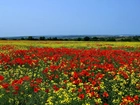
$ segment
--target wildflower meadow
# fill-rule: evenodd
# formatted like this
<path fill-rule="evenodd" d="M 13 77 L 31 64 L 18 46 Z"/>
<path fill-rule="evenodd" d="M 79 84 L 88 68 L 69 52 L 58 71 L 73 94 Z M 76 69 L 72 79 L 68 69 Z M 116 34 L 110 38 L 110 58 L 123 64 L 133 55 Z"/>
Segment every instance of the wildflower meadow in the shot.
<path fill-rule="evenodd" d="M 58 41 L 0 41 L 0 105 L 140 105 L 140 42 L 94 42 Z"/>

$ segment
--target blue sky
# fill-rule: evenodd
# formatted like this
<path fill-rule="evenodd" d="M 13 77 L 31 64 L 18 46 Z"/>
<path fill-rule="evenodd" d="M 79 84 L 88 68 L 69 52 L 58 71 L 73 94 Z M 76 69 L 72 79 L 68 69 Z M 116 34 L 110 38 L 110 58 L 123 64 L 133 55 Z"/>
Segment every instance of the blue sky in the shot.
<path fill-rule="evenodd" d="M 0 0 L 0 36 L 13 36 L 46 35 L 83 35 L 108 34 L 140 34 L 140 0 Z"/>

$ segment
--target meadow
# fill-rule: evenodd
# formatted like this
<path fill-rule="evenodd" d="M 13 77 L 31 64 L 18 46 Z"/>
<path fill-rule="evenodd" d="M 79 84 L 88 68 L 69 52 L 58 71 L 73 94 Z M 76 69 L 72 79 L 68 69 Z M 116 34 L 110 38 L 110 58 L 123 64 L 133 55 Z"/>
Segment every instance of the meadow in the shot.
<path fill-rule="evenodd" d="M 140 42 L 108 42 L 76 41 L 12 41 L 0 41 L 0 105 L 140 105 Z"/>

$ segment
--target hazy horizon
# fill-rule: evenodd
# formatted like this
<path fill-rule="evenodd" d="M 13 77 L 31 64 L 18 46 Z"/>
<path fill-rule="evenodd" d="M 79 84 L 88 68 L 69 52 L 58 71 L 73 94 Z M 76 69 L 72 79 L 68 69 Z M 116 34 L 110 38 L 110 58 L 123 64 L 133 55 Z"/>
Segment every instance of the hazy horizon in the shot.
<path fill-rule="evenodd" d="M 109 34 L 111 35 L 107 34 L 106 35 L 104 34 L 90 35 L 87 34 L 83 35 L 76 35 L 72 34 L 74 35 L 23 35 L 25 36 L 21 35 L 19 35 L 15 36 L 17 35 L 13 36 L 0 36 L 0 38 L 16 38 L 29 37 L 31 36 L 35 38 L 35 37 L 39 38 L 40 37 L 47 37 L 45 38 L 49 37 L 47 38 L 52 37 L 58 37 L 56 38 L 65 37 L 83 37 L 87 36 L 92 37 L 111 37 L 109 36 L 116 37 L 114 36 L 119 37 L 123 36 L 121 37 L 126 36 L 140 36 L 140 34 L 115 34 L 117 35 L 113 34 L 115 35 Z"/>
<path fill-rule="evenodd" d="M 0 37 L 21 36 L 36 36 L 55 35 L 53 36 L 60 35 L 120 35 L 124 34 L 135 35 L 140 35 L 140 15 L 139 13 L 140 9 L 140 5 L 139 7 L 140 1 L 138 0 L 116 0 L 118 1 L 112 0 L 87 0 L 89 1 L 81 0 L 28 0 L 5 0 L 0 2 Z"/>

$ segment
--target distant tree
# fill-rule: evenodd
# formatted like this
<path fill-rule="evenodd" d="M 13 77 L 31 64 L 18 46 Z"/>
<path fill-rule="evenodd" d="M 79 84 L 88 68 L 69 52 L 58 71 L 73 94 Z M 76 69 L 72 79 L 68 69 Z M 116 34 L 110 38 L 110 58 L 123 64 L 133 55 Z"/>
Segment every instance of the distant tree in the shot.
<path fill-rule="evenodd" d="M 57 40 L 63 41 L 63 39 L 61 38 Z"/>
<path fill-rule="evenodd" d="M 68 41 L 68 39 L 64 39 L 64 41 Z"/>
<path fill-rule="evenodd" d="M 5 38 L 1 38 L 1 40 L 8 40 Z"/>
<path fill-rule="evenodd" d="M 81 41 L 83 39 L 79 37 L 78 39 L 77 37 L 77 41 Z"/>
<path fill-rule="evenodd" d="M 50 37 L 48 38 L 47 39 L 47 40 L 51 40 L 51 37 Z"/>
<path fill-rule="evenodd" d="M 122 38 L 121 41 L 132 41 L 132 39 L 130 38 Z"/>
<path fill-rule="evenodd" d="M 138 36 L 134 36 L 133 39 L 135 41 L 140 41 Z"/>
<path fill-rule="evenodd" d="M 106 41 L 106 39 L 104 38 L 99 38 L 99 41 Z"/>
<path fill-rule="evenodd" d="M 38 39 L 40 40 L 45 40 L 45 37 L 43 36 Z"/>
<path fill-rule="evenodd" d="M 11 40 L 19 40 L 15 38 L 13 39 Z"/>
<path fill-rule="evenodd" d="M 84 36 L 84 41 L 89 41 L 90 39 L 90 37 L 86 36 L 85 38 Z"/>
<path fill-rule="evenodd" d="M 94 41 L 98 41 L 98 38 L 96 37 L 94 37 L 90 40 Z"/>
<path fill-rule="evenodd" d="M 55 38 L 52 38 L 52 40 L 58 40 L 57 37 L 53 37 Z"/>
<path fill-rule="evenodd" d="M 35 39 L 31 36 L 30 36 L 26 39 L 29 40 L 33 40 Z"/>
<path fill-rule="evenodd" d="M 113 38 L 109 38 L 105 40 L 107 41 L 116 41 L 116 39 L 112 37 Z"/>
<path fill-rule="evenodd" d="M 25 40 L 24 36 L 23 38 L 22 36 L 21 40 Z"/>

